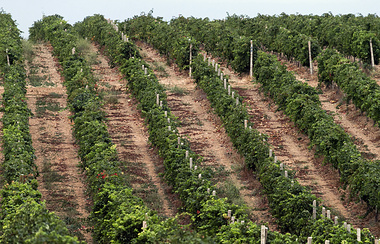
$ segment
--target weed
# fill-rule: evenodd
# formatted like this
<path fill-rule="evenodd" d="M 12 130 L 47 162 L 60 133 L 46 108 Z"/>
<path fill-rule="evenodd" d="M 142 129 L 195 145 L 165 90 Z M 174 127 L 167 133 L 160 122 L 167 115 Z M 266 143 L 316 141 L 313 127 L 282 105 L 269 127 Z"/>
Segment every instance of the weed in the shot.
<path fill-rule="evenodd" d="M 172 86 L 169 90 L 172 94 L 180 96 L 182 96 L 188 93 L 187 92 L 184 88 L 183 88 L 175 86 L 173 88 Z"/>

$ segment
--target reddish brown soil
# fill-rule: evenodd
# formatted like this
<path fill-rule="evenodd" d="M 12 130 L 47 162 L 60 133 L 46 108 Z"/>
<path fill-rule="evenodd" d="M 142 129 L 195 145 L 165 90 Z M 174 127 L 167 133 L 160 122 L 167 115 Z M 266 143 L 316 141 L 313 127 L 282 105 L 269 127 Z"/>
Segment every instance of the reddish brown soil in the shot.
<path fill-rule="evenodd" d="M 192 150 L 201 156 L 203 159 L 202 167 L 211 167 L 217 170 L 223 169 L 215 179 L 215 183 L 221 188 L 220 192 L 221 196 L 228 196 L 226 188 L 231 187 L 237 189 L 240 195 L 240 201 L 247 205 L 253 221 L 268 223 L 271 230 L 278 230 L 270 213 L 266 197 L 261 194 L 262 188 L 253 172 L 246 168 L 244 160 L 234 149 L 231 142 L 222 125 L 221 121 L 217 115 L 215 115 L 204 92 L 196 87 L 195 83 L 189 77 L 188 73 L 180 71 L 175 65 L 169 66 L 167 65 L 164 58 L 159 56 L 158 52 L 147 45 L 142 43 L 138 43 L 145 61 L 151 64 L 151 66 L 156 68 L 155 72 L 159 79 L 159 82 L 167 88 L 167 101 L 172 113 L 181 120 L 181 125 L 178 129 L 182 137 L 186 137 L 190 141 Z"/>
<path fill-rule="evenodd" d="M 109 67 L 107 59 L 100 53 L 97 59 L 98 63 L 92 66 L 94 73 L 99 79 L 100 89 L 104 89 L 107 103 L 104 109 L 108 116 L 108 130 L 113 141 L 117 146 L 119 158 L 124 164 L 125 173 L 130 176 L 130 182 L 136 194 L 142 198 L 149 207 L 155 210 L 160 214 L 167 217 L 173 217 L 177 212 L 179 201 L 174 195 L 170 193 L 170 189 L 158 175 L 163 169 L 163 163 L 156 152 L 151 146 L 148 140 L 148 133 L 142 117 L 137 108 L 137 104 L 130 93 L 126 89 L 126 82 L 118 71 Z M 97 52 L 97 48 L 93 46 L 93 52 Z"/>
<path fill-rule="evenodd" d="M 346 105 L 343 101 L 344 94 L 340 90 L 338 87 L 327 88 L 323 86 L 322 87 L 323 94 L 320 94 L 320 100 L 322 104 L 322 108 L 331 113 L 334 117 L 336 123 L 340 124 L 345 131 L 353 137 L 355 143 L 363 156 L 369 159 L 380 159 L 380 146 L 379 142 L 380 138 L 380 129 L 373 126 L 373 121 L 357 110 L 353 104 Z M 341 200 L 351 217 L 344 215 L 348 220 L 350 222 L 361 228 L 369 228 L 375 235 L 380 236 L 380 222 L 375 223 L 374 213 L 370 214 L 365 218 L 363 219 L 359 216 L 364 216 L 366 212 L 366 208 L 364 204 L 360 204 L 350 203 L 348 199 L 349 191 L 340 189 L 336 196 L 340 196 Z M 293 63 L 282 60 L 281 61 L 289 68 L 287 69 L 294 72 L 297 79 L 314 87 L 318 87 L 318 81 L 317 72 L 316 70 L 312 76 L 308 68 L 302 67 L 298 67 Z M 331 181 L 331 186 L 334 188 L 340 188 L 339 175 L 330 168 L 330 166 L 322 166 L 323 171 L 332 170 L 325 179 Z"/>
<path fill-rule="evenodd" d="M 37 44 L 35 47 L 35 57 L 32 64 L 26 63 L 27 71 L 29 75 L 34 66 L 38 68 L 35 77 L 41 77 L 45 76 L 44 81 L 50 83 L 39 86 L 34 86 L 28 85 L 27 90 L 28 107 L 34 114 L 29 121 L 33 144 L 37 158 L 35 162 L 37 164 L 40 174 L 38 178 L 39 188 L 49 210 L 56 212 L 58 216 L 67 221 L 72 220 L 80 224 L 78 228 L 70 231 L 77 232 L 81 232 L 86 242 L 91 244 L 92 240 L 90 233 L 86 231 L 87 227 L 86 220 L 89 215 L 87 208 L 90 202 L 85 193 L 86 186 L 83 181 L 84 176 L 78 168 L 78 163 L 77 150 L 74 139 L 72 135 L 71 124 L 69 119 L 70 113 L 66 106 L 66 101 L 67 97 L 65 88 L 62 84 L 63 81 L 57 69 L 57 63 L 54 59 L 51 53 L 51 46 L 43 44 Z M 48 109 L 48 105 L 55 106 L 56 109 Z"/>

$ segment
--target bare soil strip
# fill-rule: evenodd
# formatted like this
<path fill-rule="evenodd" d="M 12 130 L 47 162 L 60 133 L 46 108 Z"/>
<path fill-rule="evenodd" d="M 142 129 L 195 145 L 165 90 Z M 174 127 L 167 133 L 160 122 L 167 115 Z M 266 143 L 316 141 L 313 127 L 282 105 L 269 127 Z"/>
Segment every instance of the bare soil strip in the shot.
<path fill-rule="evenodd" d="M 226 196 L 233 202 L 237 204 L 245 203 L 248 207 L 253 221 L 258 222 L 269 223 L 270 230 L 277 230 L 274 220 L 271 216 L 266 197 L 261 194 L 262 187 L 256 179 L 254 174 L 246 168 L 244 160 L 234 149 L 232 144 L 222 125 L 222 123 L 218 116 L 213 112 L 206 95 L 201 89 L 197 88 L 194 82 L 189 78 L 187 73 L 179 71 L 175 65 L 168 66 L 163 58 L 158 53 L 158 52 L 147 45 L 142 43 L 137 43 L 142 50 L 143 59 L 151 64 L 161 83 L 167 88 L 168 104 L 173 114 L 181 120 L 181 125 L 178 129 L 181 135 L 188 138 L 191 144 L 192 150 L 203 157 L 203 166 L 214 168 L 217 172 L 215 183 L 218 185 L 220 191 L 216 193 L 222 196 Z"/>
<path fill-rule="evenodd" d="M 33 115 L 29 121 L 33 144 L 37 158 L 35 162 L 37 164 L 40 174 L 38 178 L 40 190 L 46 203 L 48 209 L 55 212 L 67 225 L 70 231 L 81 239 L 88 243 L 92 243 L 92 239 L 88 229 L 87 220 L 89 213 L 87 209 L 90 203 L 88 197 L 85 193 L 86 186 L 82 180 L 85 178 L 78 168 L 77 148 L 72 134 L 71 125 L 69 118 L 70 114 L 66 102 L 67 97 L 65 88 L 62 84 L 63 80 L 57 70 L 57 63 L 54 59 L 51 53 L 52 49 L 50 45 L 40 44 L 36 44 L 34 51 L 36 55 L 32 63 L 26 63 L 27 71 L 29 82 L 27 89 L 28 107 L 32 111 Z"/>
<path fill-rule="evenodd" d="M 380 159 L 380 150 L 379 146 L 380 130 L 378 127 L 374 127 L 372 121 L 358 111 L 353 104 L 346 105 L 342 100 L 344 94 L 336 87 L 330 88 L 322 87 L 323 94 L 318 95 L 322 104 L 322 108 L 332 114 L 336 123 L 340 124 L 348 134 L 352 135 L 355 143 L 363 156 L 369 159 Z M 348 198 L 349 190 L 343 190 L 339 181 L 339 175 L 337 171 L 332 169 L 330 165 L 321 165 L 321 159 L 313 161 L 305 173 L 299 172 L 313 179 L 315 174 L 319 174 L 323 183 L 326 187 L 327 191 L 320 187 L 320 182 L 315 180 L 315 185 L 322 194 L 321 198 L 327 203 L 333 199 L 333 204 L 327 204 L 335 209 L 352 223 L 361 228 L 368 228 L 376 235 L 380 235 L 380 224 L 375 222 L 374 214 L 369 214 L 366 218 L 362 218 L 366 212 L 366 206 L 362 203 L 350 203 Z M 296 64 L 281 60 L 287 67 L 289 71 L 293 71 L 297 79 L 314 87 L 318 86 L 317 70 L 311 75 L 309 69 L 302 67 L 298 67 Z M 305 147 L 309 143 L 306 137 L 303 143 Z M 332 195 L 328 193 L 328 188 L 330 188 Z M 327 202 L 325 199 L 327 196 Z"/>
<path fill-rule="evenodd" d="M 144 124 L 144 120 L 138 110 L 136 102 L 126 90 L 126 82 L 117 70 L 109 67 L 107 59 L 103 55 L 99 54 L 97 60 L 98 62 L 91 67 L 99 80 L 100 88 L 105 90 L 106 95 L 105 99 L 106 103 L 104 109 L 107 114 L 108 122 L 108 130 L 113 141 L 117 146 L 119 158 L 124 164 L 124 169 L 127 174 L 131 176 L 130 181 L 135 193 L 142 198 L 151 209 L 155 210 L 160 214 L 167 217 L 173 217 L 177 212 L 178 199 L 171 193 L 169 188 L 158 175 L 163 171 L 163 164 L 162 160 L 151 146 L 148 140 L 148 133 Z M 97 52 L 96 46 L 92 46 L 92 51 Z"/>

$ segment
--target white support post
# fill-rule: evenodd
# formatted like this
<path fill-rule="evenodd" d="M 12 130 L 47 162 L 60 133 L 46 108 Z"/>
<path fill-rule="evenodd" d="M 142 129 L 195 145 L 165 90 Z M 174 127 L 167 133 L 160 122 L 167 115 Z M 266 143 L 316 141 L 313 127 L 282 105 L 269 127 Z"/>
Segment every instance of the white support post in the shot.
<path fill-rule="evenodd" d="M 194 169 L 195 172 L 197 170 L 197 166 L 195 164 Z"/>
<path fill-rule="evenodd" d="M 232 98 L 233 99 L 234 99 L 234 95 L 235 93 L 236 92 L 232 91 L 232 96 L 231 94 Z"/>
<path fill-rule="evenodd" d="M 156 103 L 158 106 L 160 102 L 159 95 L 160 94 L 156 94 Z"/>
<path fill-rule="evenodd" d="M 170 123 L 170 118 L 167 118 L 168 123 Z"/>
<path fill-rule="evenodd" d="M 207 193 L 210 194 L 210 188 L 207 188 Z"/>
<path fill-rule="evenodd" d="M 223 82 L 223 76 L 224 76 L 222 72 L 220 75 L 220 78 Z"/>
<path fill-rule="evenodd" d="M 232 86 L 228 85 L 228 95 L 232 94 L 231 93 L 231 87 Z"/>
<path fill-rule="evenodd" d="M 202 178 L 201 174 L 199 174 L 198 177 L 200 180 Z"/>
<path fill-rule="evenodd" d="M 322 217 L 325 218 L 326 216 L 326 208 L 324 207 L 322 207 Z"/>
<path fill-rule="evenodd" d="M 9 67 L 10 65 L 10 61 L 8 53 L 8 49 L 6 49 L 7 63 Z"/>
<path fill-rule="evenodd" d="M 171 131 L 171 126 L 169 124 L 168 129 L 168 131 Z"/>
<path fill-rule="evenodd" d="M 208 66 L 210 66 L 211 62 L 211 57 L 208 57 Z"/>
<path fill-rule="evenodd" d="M 144 70 L 145 75 L 149 74 L 148 73 L 148 71 L 146 67 Z"/>
<path fill-rule="evenodd" d="M 361 232 L 360 228 L 357 228 L 357 241 L 360 242 L 361 242 Z"/>
<path fill-rule="evenodd" d="M 350 234 L 351 232 L 351 224 L 347 224 L 347 230 Z"/>
<path fill-rule="evenodd" d="M 224 81 L 224 89 L 227 89 L 227 82 L 225 78 Z"/>
<path fill-rule="evenodd" d="M 327 216 L 326 214 L 327 219 L 331 219 L 331 211 L 329 210 L 327 210 Z"/>
<path fill-rule="evenodd" d="M 244 120 L 244 128 L 247 129 L 247 126 L 248 120 Z"/>
<path fill-rule="evenodd" d="M 261 228 L 261 244 L 266 244 L 267 235 L 268 231 L 268 228 L 266 226 L 262 225 Z"/>
<path fill-rule="evenodd" d="M 343 224 L 345 229 L 347 229 L 347 222 L 344 222 Z"/>
<path fill-rule="evenodd" d="M 239 99 L 240 98 L 236 97 L 236 106 L 239 105 Z"/>
<path fill-rule="evenodd" d="M 375 244 L 380 244 L 380 239 L 375 239 Z"/>
<path fill-rule="evenodd" d="M 143 64 L 142 66 L 142 70 L 144 71 L 145 70 L 145 66 Z"/>
<path fill-rule="evenodd" d="M 214 189 L 212 192 L 213 197 L 214 196 L 216 196 L 216 191 Z"/>
<path fill-rule="evenodd" d="M 72 50 L 72 55 L 74 55 L 76 50 L 75 51 L 75 47 L 73 47 Z"/>
<path fill-rule="evenodd" d="M 274 159 L 274 163 L 277 163 L 277 156 L 275 156 Z"/>
<path fill-rule="evenodd" d="M 308 237 L 307 242 L 307 244 L 312 244 L 312 237 Z"/>
<path fill-rule="evenodd" d="M 253 42 L 254 41 L 250 40 L 250 76 L 252 79 L 253 75 Z"/>
<path fill-rule="evenodd" d="M 212 60 L 212 67 L 215 67 L 215 60 Z"/>
<path fill-rule="evenodd" d="M 187 149 L 185 153 L 185 158 L 188 158 L 189 156 L 189 151 Z"/>
<path fill-rule="evenodd" d="M 310 74 L 313 74 L 313 66 L 312 62 L 311 49 L 311 41 L 308 41 L 309 55 L 310 70 Z"/>
<path fill-rule="evenodd" d="M 269 157 L 272 157 L 272 153 L 273 153 L 272 149 L 269 149 Z"/>
<path fill-rule="evenodd" d="M 374 60 L 373 48 L 372 41 L 372 37 L 370 40 L 370 47 L 371 61 L 372 67 L 376 66 L 375 65 Z"/>
<path fill-rule="evenodd" d="M 161 99 L 159 107 L 160 106 L 162 109 L 163 104 L 162 100 Z"/>
<path fill-rule="evenodd" d="M 216 62 L 215 67 L 215 72 L 218 72 L 218 66 L 219 66 Z"/>
<path fill-rule="evenodd" d="M 337 225 L 338 223 L 338 216 L 335 216 L 334 219 L 334 225 Z"/>
<path fill-rule="evenodd" d="M 313 210 L 312 217 L 315 221 L 316 217 L 316 211 L 317 205 L 316 204 L 316 200 L 313 200 Z"/>
<path fill-rule="evenodd" d="M 166 118 L 167 116 L 167 111 L 164 111 L 164 114 Z"/>
<path fill-rule="evenodd" d="M 326 239 L 325 244 L 330 244 L 330 242 L 331 241 L 327 240 Z"/>
<path fill-rule="evenodd" d="M 282 171 L 284 168 L 284 164 L 282 163 L 280 163 L 280 170 Z"/>
<path fill-rule="evenodd" d="M 288 177 L 288 171 L 284 171 L 284 175 L 287 179 Z"/>
<path fill-rule="evenodd" d="M 192 60 L 192 43 L 190 43 L 190 59 L 189 64 L 190 62 L 189 73 L 189 77 L 191 77 L 192 73 L 192 66 L 191 68 Z"/>
<path fill-rule="evenodd" d="M 145 221 L 143 221 L 143 224 L 142 229 L 146 229 L 147 227 L 147 222 Z"/>
<path fill-rule="evenodd" d="M 177 142 L 179 146 L 180 144 L 180 137 L 177 137 Z"/>
<path fill-rule="evenodd" d="M 193 163 L 193 159 L 191 157 L 189 161 L 190 161 L 190 169 L 192 169 Z"/>
<path fill-rule="evenodd" d="M 218 78 L 221 74 L 221 71 L 219 66 L 218 71 Z"/>
<path fill-rule="evenodd" d="M 230 219 L 232 215 L 232 210 L 228 210 L 227 215 Z"/>
<path fill-rule="evenodd" d="M 204 56 L 204 60 L 203 60 L 205 63 L 206 59 L 206 53 L 204 53 L 203 56 Z"/>

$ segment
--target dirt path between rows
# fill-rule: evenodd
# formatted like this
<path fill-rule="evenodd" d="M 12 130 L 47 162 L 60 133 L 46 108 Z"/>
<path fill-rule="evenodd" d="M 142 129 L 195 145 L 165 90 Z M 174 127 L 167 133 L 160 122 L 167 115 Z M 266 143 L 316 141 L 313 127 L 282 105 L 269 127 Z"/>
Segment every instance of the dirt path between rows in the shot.
<path fill-rule="evenodd" d="M 373 126 L 373 120 L 368 118 L 363 114 L 351 103 L 347 105 L 343 99 L 344 95 L 340 89 L 336 86 L 329 88 L 322 86 L 323 94 L 319 94 L 319 98 L 322 104 L 322 108 L 332 114 L 336 123 L 341 125 L 347 133 L 353 136 L 354 142 L 362 153 L 363 156 L 371 160 L 375 159 L 380 160 L 380 128 Z M 317 71 L 312 76 L 309 72 L 309 70 L 304 67 L 298 67 L 294 64 L 282 60 L 289 70 L 294 72 L 297 79 L 303 82 L 307 82 L 310 86 L 317 87 L 318 85 Z"/>
<path fill-rule="evenodd" d="M 322 86 L 322 92 L 319 96 L 322 106 L 322 108 L 332 114 L 336 123 L 341 125 L 344 130 L 353 137 L 353 141 L 361 152 L 363 156 L 369 159 L 380 159 L 380 149 L 379 145 L 380 135 L 380 129 L 373 126 L 373 121 L 358 111 L 353 104 L 346 105 L 342 100 L 344 95 L 338 87 L 327 88 Z M 344 215 L 349 221 L 362 228 L 364 227 L 369 228 L 372 232 L 378 236 L 380 235 L 380 223 L 376 223 L 374 217 L 374 213 L 370 214 L 364 219 L 360 218 L 366 213 L 366 208 L 364 204 L 350 203 L 348 199 L 349 191 L 340 189 L 339 191 L 334 190 L 338 198 L 340 198 L 346 209 L 349 213 L 349 215 Z M 289 71 L 293 71 L 297 79 L 303 82 L 307 82 L 310 86 L 317 87 L 318 83 L 317 71 L 316 70 L 312 76 L 308 68 L 303 67 L 299 67 L 294 63 L 281 59 L 281 60 L 287 67 Z M 342 185 L 339 182 L 339 174 L 329 166 L 319 166 L 317 170 L 322 169 L 322 172 L 327 172 L 330 170 L 331 172 L 326 174 L 325 179 L 329 182 L 329 185 L 335 189 Z M 342 105 L 337 107 L 337 105 Z"/>
<path fill-rule="evenodd" d="M 247 105 L 250 114 L 257 130 L 268 135 L 269 135 L 269 143 L 273 146 L 273 150 L 278 159 L 283 162 L 286 166 L 296 171 L 296 177 L 300 184 L 309 187 L 315 195 L 321 198 L 323 204 L 331 208 L 333 216 L 337 215 L 341 219 L 345 219 L 355 226 L 362 228 L 370 228 L 373 233 L 378 233 L 377 225 L 374 222 L 373 216 L 361 220 L 360 216 L 365 214 L 365 205 L 356 205 L 349 203 L 347 199 L 343 201 L 342 194 L 348 194 L 340 188 L 339 175 L 337 171 L 333 169 L 328 165 L 323 165 L 323 157 L 317 158 L 314 155 L 314 150 L 308 148 L 309 140 L 307 136 L 299 132 L 298 130 L 286 115 L 281 111 L 277 111 L 277 107 L 272 100 L 261 94 L 259 85 L 251 82 L 251 78 L 247 75 L 240 76 L 234 72 L 224 64 L 222 64 L 222 72 L 230 77 L 229 81 L 232 88 L 238 91 L 240 96 L 244 96 L 244 101 Z"/>
<path fill-rule="evenodd" d="M 195 83 L 188 76 L 187 72 L 180 72 L 175 65 L 168 66 L 164 58 L 160 57 L 157 51 L 145 44 L 141 43 L 137 43 L 145 60 L 154 68 L 160 83 L 164 85 L 167 89 L 167 101 L 172 113 L 181 120 L 181 125 L 178 129 L 181 135 L 188 138 L 191 144 L 191 149 L 196 153 L 203 157 L 203 166 L 212 168 L 218 172 L 214 178 L 218 188 L 217 194 L 222 197 L 227 196 L 233 203 L 238 204 L 244 203 L 248 206 L 252 221 L 259 223 L 268 223 L 271 230 L 278 230 L 270 213 L 266 197 L 261 194 L 262 188 L 255 175 L 245 167 L 244 159 L 240 157 L 234 149 L 232 144 L 222 125 L 222 122 L 212 109 L 206 95 L 201 89 L 197 88 Z"/>
<path fill-rule="evenodd" d="M 84 176 L 78 168 L 77 148 L 72 134 L 71 125 L 69 118 L 70 114 L 66 102 L 67 97 L 65 88 L 62 84 L 63 80 L 57 70 L 57 63 L 54 59 L 51 53 L 52 49 L 50 45 L 40 44 L 36 44 L 34 51 L 35 57 L 32 63 L 27 63 L 27 73 L 29 78 L 27 89 L 28 108 L 32 111 L 33 115 L 29 120 L 31 134 L 36 157 L 36 162 L 40 175 L 38 178 L 39 188 L 49 210 L 54 212 L 65 222 L 71 233 L 77 236 L 88 243 L 92 243 L 91 233 L 85 230 L 90 227 L 87 224 L 89 200 L 85 193 L 86 186 L 83 181 Z"/>
<path fill-rule="evenodd" d="M 113 141 L 117 146 L 119 158 L 124 164 L 124 170 L 130 177 L 130 182 L 135 194 L 141 197 L 149 207 L 165 217 L 173 217 L 177 212 L 178 199 L 171 193 L 169 188 L 165 182 L 158 175 L 163 169 L 163 163 L 148 141 L 149 133 L 144 125 L 144 121 L 137 107 L 137 103 L 126 89 L 126 83 L 117 69 L 111 69 L 106 58 L 102 54 L 98 54 L 97 59 L 98 62 L 92 66 L 94 73 L 99 80 L 100 88 L 105 90 L 105 98 L 106 104 L 104 109 L 107 114 L 108 122 L 108 130 Z M 92 52 L 99 52 L 95 46 L 92 46 Z"/>

